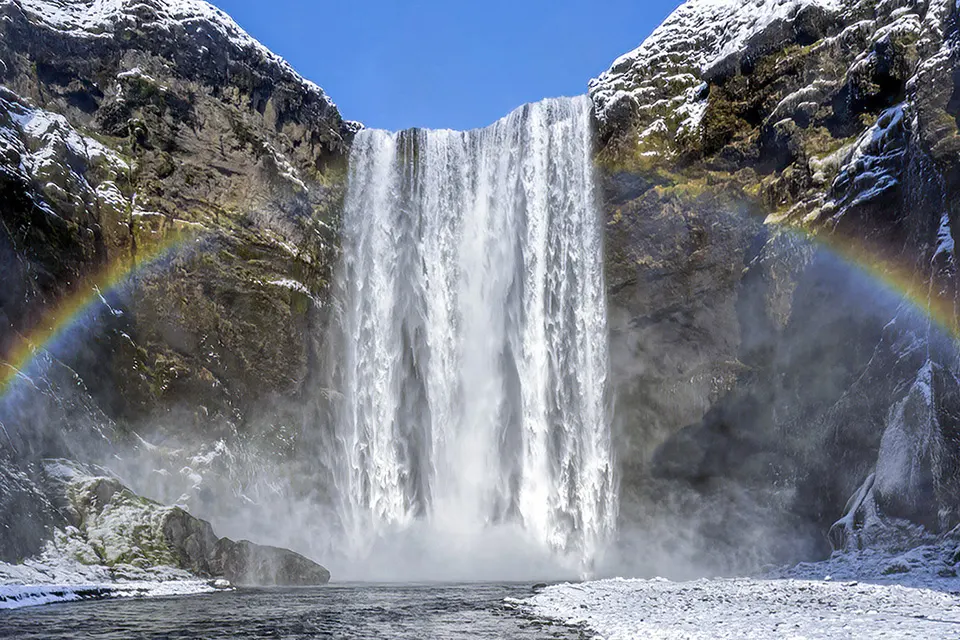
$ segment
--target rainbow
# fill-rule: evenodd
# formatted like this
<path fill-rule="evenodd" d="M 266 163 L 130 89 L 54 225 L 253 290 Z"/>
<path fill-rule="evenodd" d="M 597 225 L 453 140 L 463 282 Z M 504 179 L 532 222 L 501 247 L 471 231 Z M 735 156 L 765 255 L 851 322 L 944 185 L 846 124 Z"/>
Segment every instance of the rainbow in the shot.
<path fill-rule="evenodd" d="M 892 256 L 883 247 L 849 235 L 826 231 L 813 232 L 792 225 L 782 224 L 781 228 L 798 233 L 814 245 L 825 249 L 859 271 L 928 318 L 947 335 L 955 341 L 960 341 L 960 319 L 955 298 L 939 288 L 936 280 L 915 265 L 905 265 L 902 260 Z"/>
<path fill-rule="evenodd" d="M 115 259 L 77 284 L 72 290 L 44 311 L 40 320 L 26 332 L 17 335 L 11 347 L 0 355 L 0 397 L 6 394 L 39 354 L 47 350 L 72 327 L 88 316 L 88 312 L 110 292 L 124 286 L 133 275 L 174 252 L 188 240 L 197 236 L 174 231 L 168 232 L 164 240 L 146 249 L 142 248 L 132 256 L 128 255 Z"/>
<path fill-rule="evenodd" d="M 181 233 L 170 233 L 166 240 L 134 256 L 117 259 L 95 274 L 85 279 L 69 293 L 44 313 L 41 320 L 26 333 L 18 336 L 9 350 L 0 355 L 0 396 L 4 395 L 39 354 L 46 350 L 74 325 L 86 316 L 88 311 L 107 293 L 124 285 L 138 271 L 158 261 L 183 245 L 186 240 L 198 236 Z M 914 267 L 901 265 L 897 260 L 887 257 L 879 247 L 868 245 L 865 241 L 836 233 L 822 232 L 816 233 L 791 224 L 771 223 L 784 231 L 796 233 L 817 246 L 824 248 L 904 300 L 931 320 L 956 341 L 960 341 L 960 321 L 955 300 L 932 286 L 929 280 Z"/>

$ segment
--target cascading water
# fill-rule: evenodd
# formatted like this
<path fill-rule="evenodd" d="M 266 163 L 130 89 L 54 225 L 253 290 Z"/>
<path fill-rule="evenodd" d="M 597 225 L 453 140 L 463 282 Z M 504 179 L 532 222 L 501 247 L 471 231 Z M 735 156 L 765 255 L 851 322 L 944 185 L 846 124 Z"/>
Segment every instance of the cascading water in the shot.
<path fill-rule="evenodd" d="M 488 128 L 466 132 L 415 130 L 393 133 L 375 130 L 360 131 L 352 150 L 344 222 L 344 255 L 339 279 L 341 335 L 335 385 L 343 392 L 335 417 L 337 442 L 333 466 L 344 533 L 356 556 L 365 554 L 377 539 L 425 523 L 447 536 L 483 535 L 498 525 L 517 527 L 528 540 L 587 571 L 614 529 L 617 508 L 606 391 L 608 360 L 601 229 L 595 198 L 589 98 L 547 100 L 523 107 Z"/>

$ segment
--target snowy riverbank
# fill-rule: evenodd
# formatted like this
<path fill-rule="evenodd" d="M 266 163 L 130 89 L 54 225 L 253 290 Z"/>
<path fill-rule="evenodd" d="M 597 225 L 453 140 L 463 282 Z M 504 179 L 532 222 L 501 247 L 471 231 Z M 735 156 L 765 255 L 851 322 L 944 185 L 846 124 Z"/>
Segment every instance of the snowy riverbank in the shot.
<path fill-rule="evenodd" d="M 960 596 L 952 593 L 893 584 L 777 579 L 716 579 L 679 583 L 661 579 L 647 580 L 610 579 L 580 584 L 565 584 L 548 587 L 536 595 L 514 604 L 532 615 L 586 628 L 606 640 L 633 640 L 644 637 L 652 640 L 761 639 L 775 638 L 814 639 L 863 637 L 876 638 L 956 638 L 960 632 Z"/>
<path fill-rule="evenodd" d="M 109 567 L 83 564 L 55 555 L 51 547 L 41 558 L 17 565 L 0 563 L 0 610 L 53 603 L 121 597 L 149 597 L 208 593 L 231 587 L 227 581 L 202 580 L 185 571 L 171 567 L 154 567 L 143 569 L 128 565 Z"/>
<path fill-rule="evenodd" d="M 674 582 L 663 579 L 614 579 L 550 586 L 528 599 L 509 601 L 512 605 L 529 614 L 590 630 L 603 640 L 632 640 L 643 637 L 655 640 L 760 639 L 776 638 L 817 639 L 861 637 L 878 638 L 960 638 L 960 581 L 940 546 L 927 546 L 898 555 L 872 551 L 846 554 L 838 553 L 826 561 L 779 570 L 761 578 L 705 579 L 687 582 Z"/>
<path fill-rule="evenodd" d="M 11 609 L 63 602 L 70 602 L 82 600 L 97 600 L 109 598 L 149 597 L 190 595 L 214 592 L 216 588 L 207 581 L 194 581 L 144 582 L 132 582 L 122 581 L 113 583 L 60 585 L 49 584 L 39 585 L 0 585 L 0 609 Z"/>

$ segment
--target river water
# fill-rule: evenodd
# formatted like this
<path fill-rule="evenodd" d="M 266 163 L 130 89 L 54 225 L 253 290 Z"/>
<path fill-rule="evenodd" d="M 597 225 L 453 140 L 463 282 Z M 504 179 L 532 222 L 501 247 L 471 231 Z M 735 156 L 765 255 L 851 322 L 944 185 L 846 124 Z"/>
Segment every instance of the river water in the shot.
<path fill-rule="evenodd" d="M 531 584 L 391 585 L 339 585 L 305 589 L 251 589 L 194 596 L 127 600 L 120 599 L 58 604 L 0 612 L 0 638 L 89 640 L 165 639 L 272 639 L 276 640 L 322 638 L 369 640 L 387 639 L 438 640 L 498 640 L 571 639 L 580 637 L 577 631 L 527 618 L 504 606 L 504 597 L 524 598 L 534 593 Z"/>

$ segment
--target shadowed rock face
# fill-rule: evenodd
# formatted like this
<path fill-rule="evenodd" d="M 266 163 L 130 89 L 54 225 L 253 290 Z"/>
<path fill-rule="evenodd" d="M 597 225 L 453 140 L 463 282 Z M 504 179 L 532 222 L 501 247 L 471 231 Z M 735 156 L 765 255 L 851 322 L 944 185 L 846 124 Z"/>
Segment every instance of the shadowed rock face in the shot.
<path fill-rule="evenodd" d="M 878 283 L 896 280 L 924 301 L 928 293 L 955 317 L 954 227 L 958 216 L 956 139 L 956 9 L 951 2 L 875 3 L 851 1 L 832 3 L 686 3 L 641 47 L 590 84 L 597 107 L 607 223 L 607 277 L 611 309 L 613 367 L 624 500 L 621 519 L 628 530 L 637 522 L 656 539 L 666 530 L 691 564 L 716 572 L 828 553 L 827 531 L 845 513 L 847 501 L 874 471 L 877 512 L 884 522 L 922 523 L 932 532 L 948 531 L 957 521 L 956 470 L 956 355 L 940 329 Z"/>
<path fill-rule="evenodd" d="M 43 488 L 43 475 L 36 465 L 15 466 L 11 463 L 1 462 L 0 467 L 0 538 L 0 562 L 18 562 L 41 553 L 50 532 L 57 526 L 62 526 L 64 519 Z"/>

